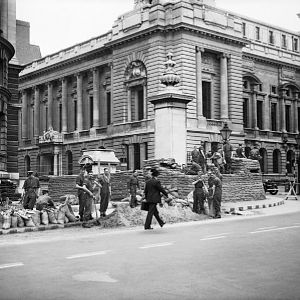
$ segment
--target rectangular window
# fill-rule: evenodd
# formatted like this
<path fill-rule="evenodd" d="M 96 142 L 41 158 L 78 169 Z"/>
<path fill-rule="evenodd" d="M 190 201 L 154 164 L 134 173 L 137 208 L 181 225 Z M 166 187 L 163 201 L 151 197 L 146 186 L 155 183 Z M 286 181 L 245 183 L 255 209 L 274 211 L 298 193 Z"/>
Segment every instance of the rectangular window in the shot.
<path fill-rule="evenodd" d="M 243 101 L 243 125 L 245 128 L 249 128 L 248 121 L 249 105 L 249 100 L 246 98 L 244 98 Z"/>
<path fill-rule="evenodd" d="M 271 85 L 271 94 L 277 94 L 277 87 L 275 85 Z"/>
<path fill-rule="evenodd" d="M 144 118 L 144 95 L 143 88 L 141 88 L 137 90 L 137 119 L 139 120 L 143 120 Z"/>
<path fill-rule="evenodd" d="M 260 41 L 260 27 L 256 27 L 255 30 L 256 40 L 259 41 Z"/>
<path fill-rule="evenodd" d="M 242 31 L 244 38 L 246 35 L 246 23 L 243 22 L 242 25 Z"/>
<path fill-rule="evenodd" d="M 111 92 L 107 92 L 106 94 L 107 104 L 106 102 L 107 106 L 107 125 L 110 125 L 111 123 Z"/>
<path fill-rule="evenodd" d="M 78 124 L 77 123 L 77 112 L 78 110 L 77 101 L 74 101 L 74 131 L 78 130 L 77 129 Z"/>
<path fill-rule="evenodd" d="M 90 116 L 89 114 L 90 120 L 90 128 L 92 128 L 94 124 L 93 123 L 94 111 L 93 102 L 93 98 L 92 95 L 89 99 L 90 103 L 89 102 L 90 106 L 89 104 L 90 112 Z"/>
<path fill-rule="evenodd" d="M 211 83 L 209 82 L 203 81 L 202 84 L 202 91 L 203 103 L 202 101 L 203 109 L 203 116 L 207 118 L 207 119 L 211 119 Z"/>
<path fill-rule="evenodd" d="M 263 102 L 261 101 L 257 101 L 257 127 L 262 130 L 263 128 Z"/>
<path fill-rule="evenodd" d="M 298 52 L 299 50 L 298 42 L 298 38 L 293 37 L 292 40 L 293 47 L 293 51 Z"/>
<path fill-rule="evenodd" d="M 277 104 L 275 103 L 271 103 L 271 130 L 273 131 L 277 131 Z"/>
<path fill-rule="evenodd" d="M 59 107 L 59 132 L 62 132 L 62 105 L 60 102 Z"/>
<path fill-rule="evenodd" d="M 140 168 L 140 145 L 141 144 L 137 143 L 132 144 L 134 145 L 134 169 L 135 169 L 139 170 Z"/>
<path fill-rule="evenodd" d="M 274 32 L 273 31 L 269 31 L 269 44 L 274 44 Z"/>
<path fill-rule="evenodd" d="M 290 105 L 286 105 L 285 108 L 285 112 L 286 124 L 286 128 L 287 132 L 290 132 L 291 130 L 291 107 Z"/>
<path fill-rule="evenodd" d="M 286 35 L 282 34 L 282 48 L 287 48 L 287 42 Z"/>

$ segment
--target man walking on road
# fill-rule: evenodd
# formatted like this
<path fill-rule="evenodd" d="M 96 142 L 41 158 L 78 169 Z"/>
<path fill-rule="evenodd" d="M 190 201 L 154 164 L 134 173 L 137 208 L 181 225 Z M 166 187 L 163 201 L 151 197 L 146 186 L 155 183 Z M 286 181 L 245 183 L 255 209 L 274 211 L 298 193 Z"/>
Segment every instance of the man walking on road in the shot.
<path fill-rule="evenodd" d="M 146 202 L 148 203 L 149 208 L 144 227 L 146 231 L 147 230 L 153 229 L 151 226 L 152 219 L 153 215 L 154 215 L 158 222 L 161 227 L 163 227 L 165 223 L 160 217 L 157 208 L 157 204 L 162 202 L 161 201 L 161 193 L 168 197 L 168 193 L 163 189 L 160 182 L 157 178 L 159 174 L 158 170 L 154 169 L 151 169 L 152 177 L 152 178 L 147 181 L 146 180 L 145 190 L 144 190 Z"/>
<path fill-rule="evenodd" d="M 100 203 L 100 216 L 104 217 L 106 216 L 106 212 L 111 195 L 111 179 L 110 174 L 108 168 L 104 168 L 104 174 L 102 175 L 100 175 L 99 182 L 100 183 L 102 187 L 100 193 L 100 198 L 101 196 Z"/>

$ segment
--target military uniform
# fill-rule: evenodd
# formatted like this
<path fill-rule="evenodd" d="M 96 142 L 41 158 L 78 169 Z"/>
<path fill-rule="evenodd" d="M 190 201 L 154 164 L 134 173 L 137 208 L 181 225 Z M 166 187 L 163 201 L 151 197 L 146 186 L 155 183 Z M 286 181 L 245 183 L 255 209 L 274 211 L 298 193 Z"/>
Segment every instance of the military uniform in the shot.
<path fill-rule="evenodd" d="M 128 183 L 128 187 L 131 195 L 130 206 L 132 208 L 137 206 L 137 201 L 136 194 L 137 190 L 139 187 L 139 181 L 137 177 L 133 175 L 132 175 Z"/>
<path fill-rule="evenodd" d="M 25 194 L 23 202 L 23 205 L 25 209 L 31 209 L 31 211 L 34 207 L 36 202 L 38 190 L 40 187 L 39 179 L 38 178 L 33 176 L 29 176 L 25 181 L 23 187 L 24 191 L 25 189 Z"/>

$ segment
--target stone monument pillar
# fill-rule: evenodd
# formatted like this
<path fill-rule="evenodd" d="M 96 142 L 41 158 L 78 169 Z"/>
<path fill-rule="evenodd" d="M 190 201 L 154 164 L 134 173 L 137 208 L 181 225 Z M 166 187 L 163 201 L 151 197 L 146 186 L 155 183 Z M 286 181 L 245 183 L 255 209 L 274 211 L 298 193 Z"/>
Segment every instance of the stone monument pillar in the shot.
<path fill-rule="evenodd" d="M 167 55 L 168 60 L 165 64 L 166 69 L 164 74 L 160 78 L 161 83 L 165 86 L 165 89 L 153 96 L 149 97 L 149 101 L 154 104 L 155 118 L 155 159 L 166 158 L 174 158 L 178 164 L 186 164 L 186 143 L 187 129 L 186 108 L 188 103 L 192 101 L 192 97 L 188 95 L 184 95 L 176 86 L 180 81 L 180 77 L 176 73 L 174 69 L 175 63 L 172 59 L 172 52 Z"/>

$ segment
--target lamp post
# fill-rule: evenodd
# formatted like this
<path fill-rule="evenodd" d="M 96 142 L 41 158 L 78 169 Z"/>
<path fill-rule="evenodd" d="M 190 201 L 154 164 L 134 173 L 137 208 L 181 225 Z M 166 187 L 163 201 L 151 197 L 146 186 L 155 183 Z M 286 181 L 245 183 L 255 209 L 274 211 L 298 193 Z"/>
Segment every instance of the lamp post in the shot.
<path fill-rule="evenodd" d="M 222 139 L 224 142 L 224 143 L 228 142 L 226 141 L 229 140 L 230 136 L 232 132 L 232 131 L 228 126 L 227 122 L 225 122 L 223 127 L 220 131 L 220 132 Z"/>

